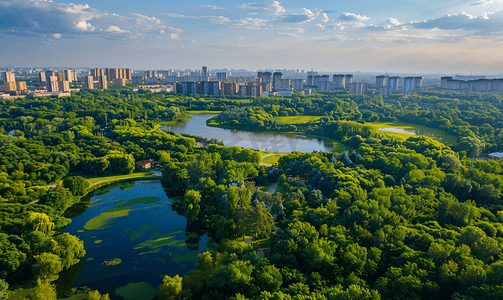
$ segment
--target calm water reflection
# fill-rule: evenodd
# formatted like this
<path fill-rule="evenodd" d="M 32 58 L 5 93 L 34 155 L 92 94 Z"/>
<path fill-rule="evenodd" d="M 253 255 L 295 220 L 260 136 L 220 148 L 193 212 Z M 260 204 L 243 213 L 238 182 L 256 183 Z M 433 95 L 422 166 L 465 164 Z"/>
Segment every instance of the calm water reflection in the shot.
<path fill-rule="evenodd" d="M 83 198 L 81 202 L 68 209 L 65 216 L 72 218 L 72 223 L 62 230 L 78 237 L 84 241 L 86 255 L 80 263 L 60 273 L 60 277 L 56 282 L 59 295 L 65 294 L 74 286 L 88 286 L 93 289 L 97 289 L 102 293 L 109 293 L 112 299 L 123 299 L 114 295 L 116 289 L 130 283 L 147 282 L 155 288 L 161 284 L 163 275 L 182 276 L 192 269 L 197 261 L 197 255 L 212 246 L 211 241 L 203 233 L 186 232 L 186 219 L 175 212 L 170 205 L 171 200 L 166 194 L 159 181 L 137 181 L 108 186 Z M 122 264 L 104 267 L 103 262 L 114 258 L 122 259 Z M 95 228 L 101 224 L 104 228 Z"/>
<path fill-rule="evenodd" d="M 284 152 L 291 152 L 295 151 L 304 152 L 321 151 L 328 152 L 333 149 L 331 144 L 320 139 L 298 136 L 290 134 L 268 133 L 263 133 L 235 130 L 206 126 L 206 120 L 217 115 L 211 114 L 189 114 L 193 119 L 188 121 L 184 124 L 171 126 L 170 130 L 176 133 L 184 133 L 199 136 L 210 139 L 214 138 L 225 143 L 226 147 L 239 146 L 251 149 Z M 169 130 L 165 127 L 162 127 L 161 130 Z"/>

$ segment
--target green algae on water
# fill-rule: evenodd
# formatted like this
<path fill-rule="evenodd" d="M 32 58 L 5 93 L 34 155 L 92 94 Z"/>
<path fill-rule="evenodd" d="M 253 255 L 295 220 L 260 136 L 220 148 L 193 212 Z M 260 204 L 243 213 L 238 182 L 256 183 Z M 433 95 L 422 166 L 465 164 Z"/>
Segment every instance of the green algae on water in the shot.
<path fill-rule="evenodd" d="M 155 297 L 157 293 L 157 289 L 153 287 L 153 286 L 146 282 L 141 282 L 139 283 L 130 283 L 123 287 L 120 287 L 115 290 L 115 295 L 124 298 L 124 300 L 150 300 Z"/>

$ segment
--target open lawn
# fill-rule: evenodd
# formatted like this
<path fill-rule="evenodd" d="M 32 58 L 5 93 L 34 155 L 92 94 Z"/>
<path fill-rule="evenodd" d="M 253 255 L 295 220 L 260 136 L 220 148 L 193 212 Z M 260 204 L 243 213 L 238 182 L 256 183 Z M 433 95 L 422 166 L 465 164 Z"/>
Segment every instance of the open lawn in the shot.
<path fill-rule="evenodd" d="M 364 125 L 369 125 L 376 128 L 394 128 L 403 129 L 407 131 L 412 131 L 416 133 L 416 135 L 423 136 L 427 136 L 437 140 L 449 146 L 457 144 L 457 138 L 451 135 L 440 129 L 432 128 L 420 125 L 398 122 L 393 123 L 391 122 L 368 122 Z M 389 132 L 387 131 L 380 131 L 386 134 L 390 134 L 406 138 L 410 136 L 409 134 Z"/>
<path fill-rule="evenodd" d="M 316 121 L 323 117 L 324 116 L 278 116 L 273 119 L 280 123 L 287 124 L 296 124 L 307 123 L 312 121 Z"/>
<path fill-rule="evenodd" d="M 153 173 L 149 171 L 145 171 L 147 172 L 142 172 L 125 175 L 120 175 L 103 177 L 99 177 L 83 176 L 89 183 L 90 185 L 94 185 L 98 183 L 109 181 L 113 181 L 118 180 L 135 178 L 144 177 L 148 177 L 150 176 L 155 177 Z"/>
<path fill-rule="evenodd" d="M 263 157 L 262 161 L 263 163 L 268 165 L 272 165 L 276 164 L 281 156 L 286 155 L 284 154 L 273 154 Z"/>

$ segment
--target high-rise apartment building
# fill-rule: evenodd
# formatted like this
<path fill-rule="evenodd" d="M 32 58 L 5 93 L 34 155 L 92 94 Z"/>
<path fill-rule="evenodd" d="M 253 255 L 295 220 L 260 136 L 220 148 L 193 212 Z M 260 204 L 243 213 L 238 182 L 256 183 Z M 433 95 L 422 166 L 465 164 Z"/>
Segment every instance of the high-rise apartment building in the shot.
<path fill-rule="evenodd" d="M 73 82 L 74 80 L 74 78 L 72 70 L 68 69 L 66 69 L 63 71 L 64 75 L 64 81 Z"/>
<path fill-rule="evenodd" d="M 39 86 L 45 88 L 46 86 L 46 72 L 44 71 L 40 72 L 39 73 Z"/>
<path fill-rule="evenodd" d="M 348 89 L 350 88 L 350 86 L 353 82 L 353 75 L 351 74 L 346 74 L 345 83 L 345 88 Z"/>
<path fill-rule="evenodd" d="M 261 78 L 262 76 L 262 82 L 265 83 L 272 83 L 273 81 L 273 76 L 272 78 L 273 74 L 270 72 L 263 72 Z"/>
<path fill-rule="evenodd" d="M 200 89 L 199 93 L 201 94 L 208 95 L 220 95 L 221 83 L 218 81 L 203 81 L 201 82 L 200 83 Z"/>
<path fill-rule="evenodd" d="M 389 76 L 384 75 L 380 75 L 376 77 L 376 88 L 380 88 L 388 86 L 389 78 Z"/>
<path fill-rule="evenodd" d="M 275 90 L 279 90 L 280 88 L 280 81 L 283 77 L 283 73 L 279 72 L 275 72 L 273 75 L 273 89 Z"/>
<path fill-rule="evenodd" d="M 237 95 L 239 90 L 239 85 L 233 82 L 229 82 L 231 83 L 224 83 L 223 86 L 223 95 Z"/>
<path fill-rule="evenodd" d="M 336 88 L 340 88 L 344 89 L 345 87 L 345 83 L 346 75 L 342 74 L 334 74 L 333 77 L 333 81 L 335 85 Z"/>
<path fill-rule="evenodd" d="M 99 77 L 99 88 L 105 90 L 108 88 L 107 76 L 104 75 Z"/>
<path fill-rule="evenodd" d="M 389 85 L 391 88 L 391 93 L 396 93 L 398 88 L 400 85 L 400 77 L 396 76 L 392 77 L 389 77 Z"/>
<path fill-rule="evenodd" d="M 310 86 L 314 86 L 313 81 L 314 76 L 318 75 L 318 72 L 311 70 L 312 71 L 307 71 L 307 78 L 308 76 L 307 85 Z"/>
<path fill-rule="evenodd" d="M 217 80 L 222 81 L 226 81 L 227 79 L 227 72 L 217 72 L 216 74 Z"/>
<path fill-rule="evenodd" d="M 14 73 L 10 72 L 3 72 L 2 76 L 4 81 L 7 83 L 11 82 L 15 82 L 15 77 Z"/>
<path fill-rule="evenodd" d="M 84 84 L 83 88 L 86 89 L 91 90 L 89 89 L 94 89 L 94 83 L 93 76 L 89 75 L 87 76 L 86 76 L 84 80 Z"/>
<path fill-rule="evenodd" d="M 349 91 L 350 94 L 366 94 L 368 91 L 368 84 L 366 83 L 356 82 L 350 84 Z"/>
<path fill-rule="evenodd" d="M 58 77 L 56 76 L 49 76 L 48 80 L 46 75 L 46 88 L 48 92 L 58 92 L 59 90 Z M 47 71 L 46 74 L 47 76 Z"/>
<path fill-rule="evenodd" d="M 202 72 L 201 76 L 204 77 L 208 77 L 209 75 L 208 76 L 208 71 L 207 66 L 203 66 L 202 68 Z"/>
<path fill-rule="evenodd" d="M 290 81 L 292 80 L 288 79 L 282 79 L 280 80 L 279 89 L 286 89 L 291 87 L 291 83 Z"/>
<path fill-rule="evenodd" d="M 304 81 L 303 79 L 292 79 L 291 81 L 290 79 L 292 87 L 296 91 L 303 91 Z"/>
<path fill-rule="evenodd" d="M 417 92 L 420 91 L 422 84 L 422 77 L 405 77 L 403 81 L 402 90 L 403 93 Z"/>
<path fill-rule="evenodd" d="M 70 88 L 69 81 L 63 80 L 65 81 L 59 81 L 57 82 L 58 86 L 58 92 L 69 92 L 70 90 Z"/>
<path fill-rule="evenodd" d="M 106 75 L 105 72 L 107 70 L 99 68 L 95 68 L 93 71 L 93 78 L 98 78 L 102 76 L 105 76 Z"/>

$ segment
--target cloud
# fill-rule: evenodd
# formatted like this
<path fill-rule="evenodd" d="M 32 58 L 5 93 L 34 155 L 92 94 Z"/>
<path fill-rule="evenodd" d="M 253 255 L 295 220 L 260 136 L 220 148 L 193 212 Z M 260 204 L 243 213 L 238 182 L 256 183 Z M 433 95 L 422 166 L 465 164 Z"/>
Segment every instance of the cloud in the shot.
<path fill-rule="evenodd" d="M 402 29 L 403 27 L 403 23 L 400 23 L 397 19 L 393 18 L 389 18 L 389 19 L 385 21 L 378 25 L 371 24 L 364 27 L 362 27 L 366 30 L 373 31 L 382 31 L 391 30 Z"/>
<path fill-rule="evenodd" d="M 243 40 L 247 37 L 243 36 L 238 36 L 237 39 L 239 40 Z"/>
<path fill-rule="evenodd" d="M 293 37 L 302 37 L 299 35 L 291 33 L 280 32 L 277 34 L 282 35 Z"/>
<path fill-rule="evenodd" d="M 336 29 L 341 30 L 345 29 L 345 27 L 342 23 L 338 22 L 338 23 L 327 24 L 323 26 L 322 24 L 322 28 L 332 29 Z"/>
<path fill-rule="evenodd" d="M 303 13 L 299 14 L 292 14 L 282 15 L 277 18 L 276 21 L 290 23 L 299 23 L 299 24 L 311 21 L 317 17 L 316 13 L 315 15 L 311 10 L 304 8 L 303 9 Z"/>
<path fill-rule="evenodd" d="M 285 10 L 280 4 L 280 2 L 276 1 L 271 1 L 273 2 L 253 3 L 249 3 L 240 5 L 240 7 L 246 11 L 249 15 L 261 14 L 274 15 L 278 15 L 281 13 L 285 12 Z"/>
<path fill-rule="evenodd" d="M 369 17 L 353 14 L 355 13 L 349 13 L 343 12 L 339 18 L 337 19 L 344 21 L 364 21 L 369 20 Z"/>
<path fill-rule="evenodd" d="M 328 22 L 330 19 L 327 15 L 326 13 L 321 13 L 322 18 L 322 22 Z"/>
<path fill-rule="evenodd" d="M 107 12 L 102 12 L 88 5 L 60 3 L 42 0 L 7 0 L 0 2 L 0 18 L 1 22 L 0 33 L 22 36 L 46 36 L 70 38 L 86 35 L 91 35 L 108 39 L 125 39 L 124 32 L 131 32 L 135 38 L 156 38 L 161 30 L 165 30 L 161 38 L 171 38 L 174 33 L 176 37 L 182 30 L 174 28 L 167 27 L 158 19 L 139 14 L 133 14 L 133 18 Z"/>
<path fill-rule="evenodd" d="M 52 34 L 53 37 L 57 39 L 61 38 L 62 35 L 60 34 Z"/>
<path fill-rule="evenodd" d="M 295 28 L 281 28 L 281 30 L 293 30 L 297 32 L 298 33 L 304 33 L 305 31 L 305 29 L 297 27 Z"/>
<path fill-rule="evenodd" d="M 503 0 L 480 0 L 482 1 L 478 1 L 470 5 L 475 6 L 485 5 L 498 4 L 503 4 Z"/>
<path fill-rule="evenodd" d="M 214 10 L 220 9 L 224 9 L 225 8 L 213 5 L 199 5 L 199 7 L 208 8 L 210 8 Z"/>
<path fill-rule="evenodd" d="M 330 36 L 326 36 L 318 37 L 314 38 L 319 41 L 329 41 L 327 42 L 334 41 L 349 41 L 353 40 L 345 36 L 341 35 L 332 35 Z"/>
<path fill-rule="evenodd" d="M 120 27 L 112 25 L 106 30 L 104 31 L 113 32 L 119 32 L 123 33 L 130 32 L 125 30 L 120 29 Z M 164 33 L 163 29 L 162 31 L 161 29 L 162 33 Z"/>
<path fill-rule="evenodd" d="M 421 21 L 412 22 L 407 25 L 417 29 L 429 29 L 452 30 L 465 30 L 469 31 L 471 30 L 475 31 L 475 35 L 483 36 L 494 35 L 503 32 L 503 11 L 499 11 L 494 13 L 485 13 L 484 15 L 477 17 L 464 12 L 460 14 L 450 15 L 446 15 L 439 18 Z"/>

